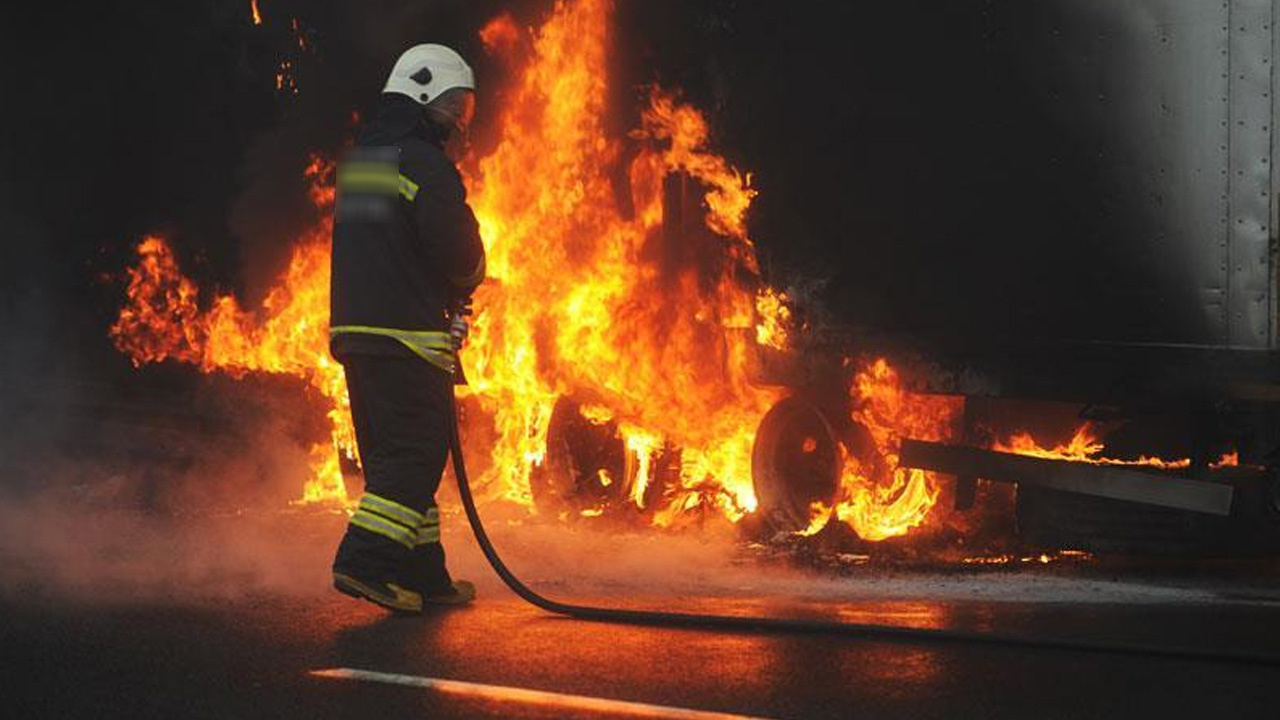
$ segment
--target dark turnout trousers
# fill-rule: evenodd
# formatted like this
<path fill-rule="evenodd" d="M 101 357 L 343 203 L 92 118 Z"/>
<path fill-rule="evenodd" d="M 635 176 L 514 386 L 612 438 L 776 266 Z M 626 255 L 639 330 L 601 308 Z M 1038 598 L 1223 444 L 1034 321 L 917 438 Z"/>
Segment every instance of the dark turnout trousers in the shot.
<path fill-rule="evenodd" d="M 435 497 L 448 456 L 453 388 L 451 376 L 420 358 L 345 353 L 340 359 L 344 365 L 358 447 L 366 485 L 365 492 L 341 542 L 334 563 L 334 572 L 375 581 L 392 582 L 425 595 L 451 592 L 451 580 L 446 570 Z"/>

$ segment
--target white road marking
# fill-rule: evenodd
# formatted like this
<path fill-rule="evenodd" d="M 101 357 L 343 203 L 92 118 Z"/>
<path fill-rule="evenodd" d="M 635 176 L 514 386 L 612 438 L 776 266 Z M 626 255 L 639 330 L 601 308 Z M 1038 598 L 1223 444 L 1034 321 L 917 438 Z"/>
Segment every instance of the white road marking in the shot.
<path fill-rule="evenodd" d="M 373 682 L 425 688 L 453 695 L 553 708 L 621 714 L 644 718 L 687 720 L 771 720 L 766 718 L 728 713 L 711 712 L 668 706 L 558 693 L 521 688 L 399 674 L 394 674 L 347 668 L 312 670 L 311 675 L 324 678 Z"/>

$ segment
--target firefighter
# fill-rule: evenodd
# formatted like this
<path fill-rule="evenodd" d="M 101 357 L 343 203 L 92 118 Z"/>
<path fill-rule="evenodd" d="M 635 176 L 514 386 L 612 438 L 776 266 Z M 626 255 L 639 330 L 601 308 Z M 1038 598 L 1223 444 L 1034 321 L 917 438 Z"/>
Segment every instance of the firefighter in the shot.
<path fill-rule="evenodd" d="M 455 605 L 470 602 L 476 594 L 472 583 L 450 578 L 440 540 L 440 517 L 434 498 L 447 458 L 457 351 L 468 330 L 465 317 L 472 293 L 485 276 L 485 259 L 477 224 L 455 164 L 466 151 L 470 124 L 475 112 L 474 75 L 462 56 L 442 45 L 424 44 L 409 48 L 396 62 L 372 116 L 360 130 L 355 144 L 339 163 L 332 257 L 330 350 L 344 367 L 366 489 L 339 545 L 333 567 L 333 583 L 338 590 L 398 612 L 417 613 L 426 605 Z"/>

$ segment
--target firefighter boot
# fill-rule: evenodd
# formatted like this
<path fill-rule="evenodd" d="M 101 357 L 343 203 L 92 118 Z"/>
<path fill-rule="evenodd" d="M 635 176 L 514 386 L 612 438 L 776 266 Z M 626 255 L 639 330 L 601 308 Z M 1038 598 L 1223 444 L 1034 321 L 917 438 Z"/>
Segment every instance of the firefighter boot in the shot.
<path fill-rule="evenodd" d="M 410 586 L 421 595 L 422 602 L 426 605 L 451 606 L 468 604 L 476 597 L 476 591 L 473 583 L 463 580 L 452 580 L 445 566 L 444 552 L 441 544 L 438 541 L 417 546 L 413 549 L 408 576 L 412 578 Z"/>
<path fill-rule="evenodd" d="M 333 586 L 339 591 L 356 598 L 366 600 L 398 613 L 417 614 L 423 610 L 423 598 L 408 579 L 401 577 L 399 571 L 409 560 L 410 550 L 353 526 L 349 528 L 339 548 L 333 567 Z"/>

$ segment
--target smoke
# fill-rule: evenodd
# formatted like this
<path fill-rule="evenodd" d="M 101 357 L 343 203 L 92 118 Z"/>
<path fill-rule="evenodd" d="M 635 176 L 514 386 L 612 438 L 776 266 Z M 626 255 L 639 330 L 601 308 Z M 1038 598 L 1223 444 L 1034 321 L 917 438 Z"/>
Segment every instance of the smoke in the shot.
<path fill-rule="evenodd" d="M 0 382 L 7 398 L 18 373 L 35 365 L 45 346 L 44 330 L 51 325 L 48 313 L 52 268 L 43 231 L 27 218 L 9 208 L 6 203 L 0 206 L 0 318 L 11 337 L 15 334 L 27 342 L 6 342 L 0 345 Z M 12 197 L 5 178 L 0 178 L 0 198 Z M 30 273 L 37 276 L 28 282 L 19 282 L 21 276 Z"/>
<path fill-rule="evenodd" d="M 1240 589 L 1258 582 L 1226 568 L 1201 567 L 1202 583 L 1188 582 L 1186 573 L 1137 572 L 1132 566 L 1024 567 L 998 570 L 953 567 L 949 569 L 895 569 L 872 565 L 832 572 L 794 566 L 786 560 L 768 561 L 749 553 L 729 529 L 704 528 L 694 535 L 621 530 L 616 526 L 577 527 L 554 523 L 513 526 L 490 519 L 486 524 L 498 550 L 516 574 L 537 591 L 558 600 L 648 609 L 785 616 L 835 617 L 853 622 L 883 622 L 890 616 L 911 625 L 942 626 L 967 603 L 1158 604 L 1181 603 L 1259 603 L 1262 593 L 1252 596 Z M 445 541 L 454 575 L 478 580 L 483 592 L 507 594 L 472 539 L 463 516 L 445 513 Z"/>
<path fill-rule="evenodd" d="M 61 399 L 62 426 L 45 430 L 43 419 L 56 413 L 44 407 L 20 426 L 22 443 L 5 446 L 5 487 L 0 492 L 0 595 L 41 593 L 93 602 L 181 597 L 208 599 L 252 589 L 314 592 L 318 584 L 298 578 L 323 571 L 326 564 L 296 557 L 298 548 L 279 543 L 280 536 L 306 537 L 290 524 L 299 514 L 293 505 L 309 475 L 307 442 L 325 436 L 323 411 L 299 412 L 297 381 L 258 379 L 241 383 L 225 378 L 201 377 L 191 386 L 189 368 L 161 367 L 139 371 L 136 383 L 151 385 L 146 393 L 129 398 L 80 389 Z M 335 545 L 341 522 L 334 516 L 334 529 L 317 532 L 314 543 Z"/>
<path fill-rule="evenodd" d="M 65 497 L 40 496 L 21 499 L 5 498 L 0 513 L 0 596 L 53 597 L 85 603 L 169 601 L 179 604 L 238 598 L 265 592 L 284 596 L 315 595 L 325 587 L 327 564 L 307 555 L 313 549 L 317 556 L 335 546 L 341 525 L 335 516 L 326 532 L 314 531 L 299 537 L 293 517 L 280 511 L 185 517 L 165 516 L 96 505 L 91 501 L 67 502 Z M 292 542 L 279 541 L 287 533 Z"/>
<path fill-rule="evenodd" d="M 289 431 L 282 422 L 278 434 L 266 434 L 253 444 L 204 440 L 203 456 L 182 469 L 155 461 L 109 464 L 64 458 L 43 468 L 61 483 L 36 492 L 0 492 L 0 598 L 45 599 L 92 605 L 147 602 L 190 607 L 257 597 L 313 601 L 332 596 L 328 569 L 346 523 L 345 512 L 290 505 L 281 494 L 297 494 L 306 460 L 287 448 Z M 661 532 L 603 520 L 575 524 L 511 514 L 493 505 L 480 509 L 499 552 L 519 576 L 538 591 L 556 599 L 613 606 L 738 613 L 830 616 L 833 611 L 853 621 L 876 611 L 877 603 L 915 608 L 912 623 L 945 623 L 948 603 L 983 602 L 1135 603 L 1224 602 L 1217 588 L 1122 577 L 1104 567 L 1093 573 L 1049 569 L 1026 571 L 895 570 L 872 566 L 830 572 L 794 566 L 789 559 L 758 555 L 726 521 L 713 520 L 691 532 Z M 475 544 L 451 487 L 442 489 L 443 537 L 453 577 L 477 581 L 483 600 L 511 598 Z"/>
<path fill-rule="evenodd" d="M 887 572 L 878 568 L 848 577 L 750 561 L 728 536 L 676 535 L 575 528 L 552 524 L 513 527 L 489 523 L 500 552 L 519 576 L 537 591 L 559 600 L 623 607 L 737 613 L 829 616 L 833 610 L 851 620 L 877 617 L 887 604 L 914 608 L 911 623 L 942 624 L 953 602 L 1122 603 L 1141 604 L 1228 602 L 1218 588 L 1105 573 L 1090 575 L 1059 572 Z M 159 515 L 52 495 L 21 498 L 0 497 L 0 597 L 55 600 L 90 605 L 148 602 L 189 607 L 250 598 L 286 598 L 311 601 L 332 597 L 328 570 L 347 516 L 308 510 L 258 510 L 190 515 Z M 477 581 L 483 603 L 511 597 L 486 563 L 459 513 L 446 511 L 444 540 L 453 576 Z"/>
<path fill-rule="evenodd" d="M 57 263 L 45 229 L 22 214 L 8 207 L 0 206 L 0 303 L 0 327 L 4 328 L 6 339 L 0 346 L 0 422 L 6 430 L 0 434 L 0 486 L 11 486 L 35 480 L 30 475 L 19 471 L 20 456 L 27 447 L 64 434 L 67 419 L 55 409 L 66 404 L 75 396 L 75 387 L 65 380 L 78 363 L 75 356 L 59 352 L 59 336 L 76 327 L 68 315 L 57 290 L 68 274 Z M 0 184 L 0 198 L 12 198 L 7 189 Z"/>

